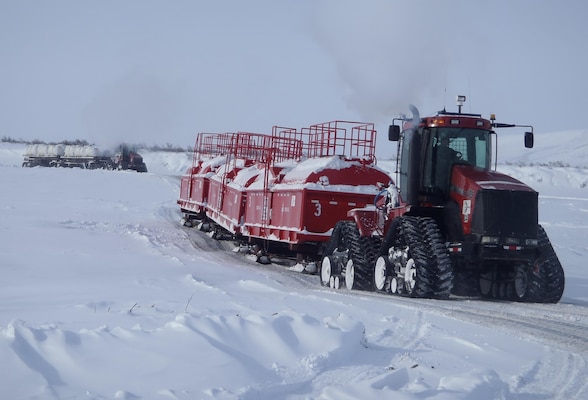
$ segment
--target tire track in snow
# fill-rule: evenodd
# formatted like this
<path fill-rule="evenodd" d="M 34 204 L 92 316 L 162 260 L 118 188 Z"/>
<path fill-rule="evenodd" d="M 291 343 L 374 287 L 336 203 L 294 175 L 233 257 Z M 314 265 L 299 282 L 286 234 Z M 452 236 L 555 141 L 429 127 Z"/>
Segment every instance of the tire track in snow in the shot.
<path fill-rule="evenodd" d="M 473 322 L 497 327 L 504 330 L 516 332 L 521 338 L 530 340 L 566 351 L 584 355 L 588 358 L 588 307 L 571 304 L 543 304 L 496 302 L 481 300 L 470 300 L 452 299 L 445 301 L 441 301 L 395 297 L 373 293 L 379 297 L 387 297 L 397 304 L 466 322 Z M 371 293 L 360 293 L 364 296 L 373 294 Z"/>
<path fill-rule="evenodd" d="M 532 367 L 516 388 L 521 392 L 533 391 L 537 382 L 541 382 L 538 391 L 544 391 L 546 387 L 557 388 L 557 394 L 563 399 L 579 399 L 588 398 L 588 384 L 585 378 L 588 374 L 588 307 L 570 304 L 536 304 L 497 302 L 478 300 L 452 300 L 440 302 L 431 300 L 394 297 L 395 303 L 425 312 L 466 322 L 493 327 L 518 339 L 530 341 L 546 346 L 549 353 L 544 357 L 554 362 L 543 362 Z M 528 380 L 530 376 L 534 376 L 529 386 L 521 382 Z M 564 366 L 555 372 L 553 365 Z"/>

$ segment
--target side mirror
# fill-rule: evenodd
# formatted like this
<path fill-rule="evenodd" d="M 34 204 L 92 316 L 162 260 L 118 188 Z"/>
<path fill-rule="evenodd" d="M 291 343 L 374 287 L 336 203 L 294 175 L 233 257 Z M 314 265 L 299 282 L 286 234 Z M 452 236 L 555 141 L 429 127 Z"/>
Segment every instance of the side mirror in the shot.
<path fill-rule="evenodd" d="M 388 140 L 391 141 L 399 141 L 400 137 L 400 126 L 396 125 L 390 125 L 389 127 L 388 136 Z"/>
<path fill-rule="evenodd" d="M 525 132 L 524 140 L 524 144 L 526 148 L 533 148 L 534 144 L 534 137 L 533 132 Z"/>

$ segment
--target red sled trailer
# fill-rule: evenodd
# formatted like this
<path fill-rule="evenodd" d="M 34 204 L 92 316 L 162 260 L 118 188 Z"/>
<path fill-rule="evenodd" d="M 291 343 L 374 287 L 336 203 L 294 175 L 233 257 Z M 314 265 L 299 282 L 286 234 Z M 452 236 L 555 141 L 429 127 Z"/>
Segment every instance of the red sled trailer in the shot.
<path fill-rule="evenodd" d="M 196 143 L 194 149 L 193 164 L 181 178 L 181 186 L 180 197 L 177 202 L 184 214 L 190 217 L 182 221 L 187 224 L 188 221 L 197 217 L 203 217 L 208 203 L 208 196 L 210 177 L 216 172 L 218 168 L 224 165 L 230 148 L 233 133 L 200 133 L 197 137 Z"/>
<path fill-rule="evenodd" d="M 332 121 L 311 126 L 300 130 L 275 126 L 271 135 L 243 132 L 228 134 L 199 134 L 196 142 L 193 165 L 182 178 L 178 203 L 184 216 L 183 223 L 192 227 L 198 220 L 200 229 L 209 230 L 218 238 L 230 238 L 262 250 L 264 254 L 295 255 L 298 261 L 318 261 L 336 223 L 349 218 L 348 211 L 357 208 L 374 207 L 374 199 L 383 187 L 390 183 L 392 177 L 376 166 L 375 152 L 376 134 L 373 124 L 348 121 Z"/>

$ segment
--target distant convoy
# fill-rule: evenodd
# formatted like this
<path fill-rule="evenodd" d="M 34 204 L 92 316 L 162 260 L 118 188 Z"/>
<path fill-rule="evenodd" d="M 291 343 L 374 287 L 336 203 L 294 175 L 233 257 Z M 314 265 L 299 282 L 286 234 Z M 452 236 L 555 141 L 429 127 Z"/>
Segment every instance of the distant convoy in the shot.
<path fill-rule="evenodd" d="M 494 129 L 520 126 L 495 122 L 494 115 L 489 118 L 460 112 L 466 96 L 458 96 L 458 112 L 442 111 L 433 116 L 421 117 L 415 107 L 411 107 L 413 118 L 398 118 L 402 125 L 391 124 L 388 139 L 397 143 L 396 182 L 375 164 L 376 132 L 372 123 L 336 121 L 312 125 L 300 130 L 275 126 L 271 135 L 244 132 L 230 133 L 201 133 L 197 136 L 192 167 L 182 176 L 178 204 L 183 215 L 182 223 L 209 232 L 212 238 L 234 240 L 257 255 L 260 262 L 267 262 L 274 256 L 290 256 L 303 266 L 317 265 L 321 285 L 336 289 L 345 286 L 349 289 L 372 290 L 409 297 L 445 299 L 451 295 L 474 296 L 489 299 L 557 303 L 564 291 L 564 271 L 543 227 L 538 222 L 538 193 L 520 181 L 492 169 L 493 144 L 497 136 Z M 524 136 L 526 147 L 533 147 L 532 126 L 521 126 L 532 129 Z"/>
<path fill-rule="evenodd" d="M 24 156 L 23 167 L 34 167 L 38 166 L 49 167 L 65 167 L 70 168 L 75 167 L 89 169 L 128 170 L 134 170 L 138 172 L 147 172 L 147 168 L 141 155 L 134 150 L 125 145 L 121 145 L 117 151 L 113 153 L 108 151 L 101 151 L 97 147 L 89 145 L 65 145 L 59 144 L 55 145 L 37 144 L 27 145 Z"/>

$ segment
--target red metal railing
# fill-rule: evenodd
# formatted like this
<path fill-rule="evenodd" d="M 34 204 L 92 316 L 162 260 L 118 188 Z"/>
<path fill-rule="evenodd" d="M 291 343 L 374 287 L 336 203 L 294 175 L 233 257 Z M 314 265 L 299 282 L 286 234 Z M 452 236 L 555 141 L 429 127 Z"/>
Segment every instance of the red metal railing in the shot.
<path fill-rule="evenodd" d="M 198 165 L 198 162 L 204 159 L 210 159 L 222 155 L 228 155 L 230 152 L 233 133 L 206 133 L 202 132 L 197 135 L 193 156 L 193 164 L 194 166 Z"/>
<path fill-rule="evenodd" d="M 355 158 L 374 161 L 375 157 L 376 131 L 373 123 L 368 123 L 338 120 L 312 125 L 304 130 L 308 133 L 309 140 L 308 145 L 308 157 L 322 157 L 338 155 L 350 158 Z"/>
<path fill-rule="evenodd" d="M 294 160 L 298 161 L 303 157 L 305 149 L 305 141 L 302 132 L 298 132 L 295 128 L 291 128 L 276 126 L 272 128 L 273 147 L 276 149 L 274 158 L 276 162 L 279 162 L 289 160 Z"/>
<path fill-rule="evenodd" d="M 197 139 L 194 151 L 194 162 L 222 155 L 230 156 L 233 161 L 240 159 L 249 162 L 255 162 L 271 164 L 288 160 L 294 160 L 298 161 L 304 158 L 311 158 L 335 156 L 341 156 L 352 159 L 359 159 L 370 162 L 375 161 L 376 131 L 372 123 L 337 120 L 312 125 L 299 131 L 293 128 L 274 126 L 271 135 L 247 132 L 227 133 L 199 133 Z"/>

